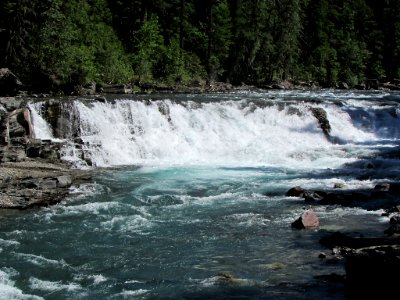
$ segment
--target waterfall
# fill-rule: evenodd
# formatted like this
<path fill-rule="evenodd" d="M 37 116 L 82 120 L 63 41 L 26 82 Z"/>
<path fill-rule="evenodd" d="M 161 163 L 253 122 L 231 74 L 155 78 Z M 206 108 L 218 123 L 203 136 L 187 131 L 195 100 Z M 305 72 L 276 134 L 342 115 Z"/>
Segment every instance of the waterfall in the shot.
<path fill-rule="evenodd" d="M 316 167 L 332 167 L 354 159 L 344 145 L 369 143 L 380 138 L 397 138 L 400 134 L 397 130 L 399 121 L 396 110 L 387 111 L 382 108 L 372 108 L 366 105 L 356 107 L 349 101 L 343 106 L 332 102 L 308 103 L 303 101 L 293 102 L 257 100 L 252 99 L 213 101 L 174 101 L 174 99 L 152 100 L 118 100 L 110 102 L 83 101 L 75 100 L 63 105 L 68 112 L 62 123 L 70 123 L 62 129 L 58 128 L 58 137 L 66 139 L 69 143 L 64 147 L 64 159 L 84 162 L 101 167 L 124 165 L 222 165 L 253 166 Z M 51 138 L 49 126 L 42 117 L 43 113 L 38 109 L 41 105 L 35 104 L 30 107 L 33 114 L 35 133 L 39 138 Z M 331 133 L 332 139 L 327 139 L 310 110 L 310 106 L 323 108 L 327 113 L 328 119 L 332 128 Z"/>

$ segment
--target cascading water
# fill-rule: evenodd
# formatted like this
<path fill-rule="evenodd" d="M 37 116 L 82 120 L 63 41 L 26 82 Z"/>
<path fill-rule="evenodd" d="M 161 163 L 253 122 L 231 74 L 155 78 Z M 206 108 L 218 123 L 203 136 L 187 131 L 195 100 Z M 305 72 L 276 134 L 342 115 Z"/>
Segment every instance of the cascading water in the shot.
<path fill-rule="evenodd" d="M 337 144 L 358 143 L 378 140 L 380 133 L 373 127 L 376 123 L 385 136 L 397 137 L 399 133 L 393 121 L 397 116 L 389 115 L 391 120 L 387 120 L 374 111 L 377 115 L 374 121 L 366 121 L 366 114 L 372 114 L 367 111 L 357 111 L 348 105 L 340 106 L 335 103 L 316 104 L 303 102 L 295 103 L 287 103 L 280 101 L 242 99 L 204 102 L 198 101 L 175 101 L 166 99 L 151 101 L 117 100 L 110 103 L 73 101 L 68 107 L 71 117 L 79 119 L 79 130 L 82 152 L 76 151 L 76 146 L 71 139 L 69 146 L 64 148 L 64 158 L 77 161 L 81 160 L 79 153 L 83 152 L 85 159 L 95 166 L 138 165 L 215 165 L 274 166 L 294 167 L 311 168 L 318 166 L 333 167 L 353 159 Z M 327 111 L 332 130 L 330 141 L 325 137 L 317 121 L 313 116 L 310 107 L 321 107 Z M 44 125 L 36 110 L 37 105 L 30 105 L 34 113 L 35 129 L 46 139 L 49 135 L 49 130 Z M 70 137 L 74 135 L 70 132 L 63 132 L 63 136 Z M 391 124 L 389 128 L 381 125 L 383 121 Z M 375 118 L 370 115 L 368 120 Z"/>
<path fill-rule="evenodd" d="M 305 299 L 345 299 L 343 283 L 317 280 L 318 276 L 334 273 L 344 275 L 343 261 L 319 260 L 319 253 L 328 251 L 319 245 L 318 240 L 328 232 L 342 231 L 369 237 L 383 232 L 389 220 L 381 216 L 382 211 L 332 206 L 315 206 L 314 210 L 320 218 L 320 229 L 294 232 L 289 225 L 304 211 L 305 204 L 301 199 L 285 196 L 285 191 L 294 186 L 302 186 L 311 190 L 332 188 L 338 182 L 344 189 L 373 187 L 377 179 L 399 179 L 400 167 L 397 160 L 383 154 L 397 145 L 400 137 L 399 94 L 383 92 L 282 91 L 261 93 L 251 92 L 199 95 L 173 95 L 123 96 L 103 102 L 82 99 L 36 102 L 30 104 L 36 139 L 55 139 L 63 144 L 63 158 L 79 168 L 93 167 L 93 183 L 74 187 L 63 203 L 39 210 L 15 212 L 0 212 L 0 298 L 13 299 Z"/>

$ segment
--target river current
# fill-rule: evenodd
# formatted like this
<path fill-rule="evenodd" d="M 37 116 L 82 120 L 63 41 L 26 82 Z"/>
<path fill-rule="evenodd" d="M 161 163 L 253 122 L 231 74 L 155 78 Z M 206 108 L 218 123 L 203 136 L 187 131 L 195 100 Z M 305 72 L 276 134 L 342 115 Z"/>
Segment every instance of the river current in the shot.
<path fill-rule="evenodd" d="M 55 132 L 46 120 L 41 102 L 31 103 L 36 138 L 64 141 L 63 158 L 78 168 L 95 169 L 93 182 L 71 188 L 71 194 L 61 203 L 50 207 L 23 211 L 0 211 L 0 299 L 315 299 L 345 299 L 343 282 L 326 282 L 319 276 L 333 273 L 344 275 L 343 262 L 317 258 L 321 252 L 331 253 L 317 242 L 320 238 L 330 232 L 340 231 L 372 236 L 384 230 L 388 220 L 381 216 L 382 211 L 326 206 L 312 207 L 320 218 L 321 228 L 310 230 L 293 230 L 290 225 L 308 206 L 301 199 L 285 196 L 285 192 L 294 185 L 310 189 L 328 189 L 339 183 L 346 189 L 372 187 L 380 180 L 397 179 L 399 167 L 396 161 L 380 154 L 397 146 L 400 135 L 400 94 L 386 92 L 324 91 L 311 92 L 287 91 L 283 92 L 244 92 L 197 95 L 172 95 L 118 96 L 105 102 L 94 102 L 79 98 L 66 101 L 64 128 Z M 329 138 L 325 136 L 310 108 L 323 108 L 331 127 Z M 234 279 L 231 283 L 221 280 L 222 274 L 230 274 Z M 380 167 L 375 170 L 366 167 L 367 162 Z M 76 144 L 77 134 L 81 142 Z"/>

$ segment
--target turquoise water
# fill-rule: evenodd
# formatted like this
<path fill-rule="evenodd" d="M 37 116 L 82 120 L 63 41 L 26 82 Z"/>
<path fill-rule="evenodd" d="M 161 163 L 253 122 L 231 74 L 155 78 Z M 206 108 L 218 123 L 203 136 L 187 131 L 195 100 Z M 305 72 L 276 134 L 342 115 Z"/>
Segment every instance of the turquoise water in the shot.
<path fill-rule="evenodd" d="M 399 161 L 381 156 L 383 152 L 398 145 L 400 120 L 399 95 L 382 92 L 305 92 L 235 93 L 231 94 L 134 96 L 104 103 L 74 100 L 65 104 L 64 124 L 73 124 L 79 120 L 78 128 L 58 128 L 59 136 L 53 136 L 54 131 L 40 114 L 41 103 L 31 104 L 36 138 L 63 138 L 69 146 L 64 149 L 64 158 L 79 167 L 92 168 L 94 176 L 92 183 L 73 187 L 69 196 L 60 204 L 45 208 L 22 211 L 0 211 L 0 299 L 317 299 L 345 299 L 343 283 L 325 281 L 318 276 L 334 273 L 344 275 L 343 261 L 330 255 L 331 251 L 320 246 L 319 239 L 328 233 L 338 231 L 367 236 L 379 235 L 387 227 L 388 219 L 381 217 L 382 211 L 326 206 L 312 207 L 320 219 L 320 229 L 295 231 L 289 225 L 309 207 L 302 199 L 284 196 L 289 188 L 299 185 L 311 190 L 332 188 L 335 183 L 343 183 L 345 189 L 372 188 L 378 181 L 398 178 Z M 330 140 L 326 138 L 309 107 L 324 108 L 332 128 Z M 230 282 L 221 280 L 220 274 L 230 273 L 235 279 Z M 75 145 L 73 139 L 78 132 L 84 144 Z M 369 161 L 380 168 L 371 169 L 364 167 Z M 317 258 L 322 251 L 328 259 Z"/>
<path fill-rule="evenodd" d="M 319 252 L 328 250 L 319 247 L 318 239 L 328 231 L 346 228 L 352 222 L 354 230 L 362 232 L 380 220 L 379 214 L 358 209 L 336 209 L 316 208 L 323 225 L 319 230 L 295 231 L 289 225 L 305 208 L 301 200 L 282 196 L 288 183 L 301 181 L 306 174 L 289 174 L 285 170 L 262 168 L 180 168 L 128 168 L 99 171 L 94 184 L 83 186 L 64 202 L 58 205 L 33 211 L 3 211 L 1 215 L 0 246 L 2 250 L 0 258 L 1 271 L 0 284 L 7 298 L 26 299 L 95 299 L 220 299 L 237 297 L 241 299 L 284 299 L 305 298 L 312 294 L 330 298 L 343 298 L 343 291 L 328 286 L 313 276 L 333 273 L 343 274 L 343 263 L 328 264 L 318 258 Z M 216 277 L 219 272 L 228 272 L 241 280 L 234 284 L 221 284 Z"/>

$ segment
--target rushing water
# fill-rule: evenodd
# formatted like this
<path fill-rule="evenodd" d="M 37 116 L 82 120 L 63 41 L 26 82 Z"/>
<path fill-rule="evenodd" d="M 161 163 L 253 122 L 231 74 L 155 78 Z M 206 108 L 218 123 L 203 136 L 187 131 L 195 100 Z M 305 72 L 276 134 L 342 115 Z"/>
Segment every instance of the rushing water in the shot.
<path fill-rule="evenodd" d="M 68 141 L 63 148 L 64 158 L 78 167 L 98 167 L 93 183 L 72 188 L 70 196 L 58 205 L 34 210 L 0 212 L 0 299 L 306 299 L 311 298 L 344 299 L 342 283 L 328 284 L 317 276 L 331 273 L 344 274 L 343 263 L 318 259 L 320 252 L 330 252 L 319 245 L 318 239 L 326 233 L 341 230 L 355 234 L 372 235 L 383 230 L 387 222 L 378 211 L 368 211 L 360 208 L 314 207 L 320 218 L 321 228 L 314 230 L 296 231 L 289 226 L 306 208 L 302 200 L 283 196 L 290 187 L 300 185 L 310 189 L 330 188 L 336 183 L 345 183 L 346 188 L 371 187 L 375 184 L 374 178 L 397 177 L 399 166 L 393 160 L 380 158 L 378 154 L 397 145 L 400 134 L 400 95 L 381 92 L 322 92 L 243 93 L 196 95 L 156 95 L 116 99 L 105 103 L 76 100 L 65 102 L 66 122 L 57 137 L 42 117 L 41 103 L 31 103 L 36 138 L 56 138 Z M 323 133 L 309 107 L 324 108 L 332 128 L 329 140 Z M 363 168 L 367 160 L 377 164 L 385 171 L 363 181 L 356 179 L 372 170 Z M 232 284 L 223 284 L 216 274 L 226 271 L 238 279 Z M 78 132 L 80 144 L 74 143 Z"/>

